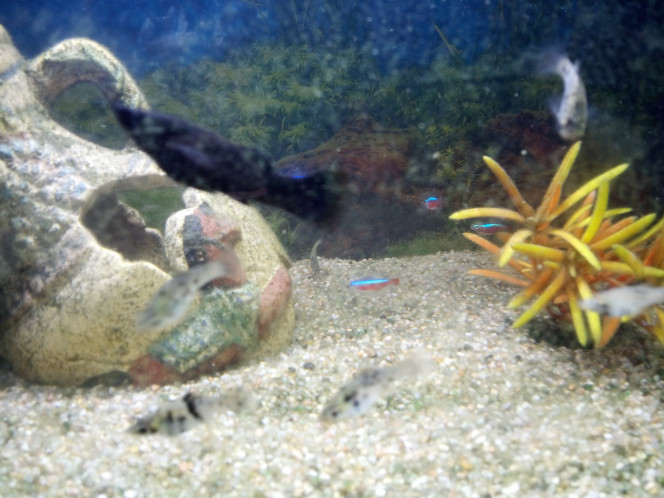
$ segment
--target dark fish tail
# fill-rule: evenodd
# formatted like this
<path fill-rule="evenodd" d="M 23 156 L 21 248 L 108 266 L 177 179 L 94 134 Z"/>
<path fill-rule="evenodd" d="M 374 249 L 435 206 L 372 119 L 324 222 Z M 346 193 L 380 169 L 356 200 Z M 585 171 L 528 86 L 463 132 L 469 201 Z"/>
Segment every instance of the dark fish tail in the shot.
<path fill-rule="evenodd" d="M 112 104 L 112 108 L 119 122 L 128 132 L 138 146 L 155 160 L 161 169 L 173 179 L 189 186 L 208 191 L 221 191 L 242 201 L 259 196 L 263 192 L 272 168 L 270 157 L 256 149 L 238 145 L 215 133 L 178 118 L 156 112 L 130 108 L 116 102 Z"/>
<path fill-rule="evenodd" d="M 336 212 L 345 183 L 342 175 L 335 171 L 316 172 L 300 177 L 290 177 L 276 173 L 269 156 L 258 149 L 238 145 L 215 133 L 178 118 L 155 112 L 129 108 L 118 102 L 110 104 L 121 125 L 125 128 L 139 147 L 153 158 L 164 172 L 173 179 L 186 185 L 208 191 L 220 191 L 243 202 L 254 199 L 286 209 L 303 218 L 317 222 L 328 222 Z"/>
<path fill-rule="evenodd" d="M 334 171 L 320 171 L 304 177 L 292 178 L 276 174 L 271 175 L 268 181 L 267 193 L 259 200 L 287 210 L 304 219 L 317 222 L 330 222 L 339 211 L 339 207 L 345 182 L 343 173 Z"/>

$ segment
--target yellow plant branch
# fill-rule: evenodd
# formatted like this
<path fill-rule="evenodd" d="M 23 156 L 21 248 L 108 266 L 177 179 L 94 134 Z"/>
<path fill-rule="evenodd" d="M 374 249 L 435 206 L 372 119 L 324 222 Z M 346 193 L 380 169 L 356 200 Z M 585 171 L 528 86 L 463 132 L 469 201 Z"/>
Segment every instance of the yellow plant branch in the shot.
<path fill-rule="evenodd" d="M 469 271 L 469 274 L 477 276 L 481 276 L 496 279 L 510 284 L 519 286 L 524 287 L 530 284 L 526 281 L 494 270 L 486 269 L 473 269 Z"/>
<path fill-rule="evenodd" d="M 500 255 L 499 257 L 498 264 L 501 268 L 510 261 L 514 253 L 513 244 L 522 242 L 524 240 L 532 234 L 532 230 L 526 229 L 521 229 L 516 231 L 504 245 L 500 251 Z"/>
<path fill-rule="evenodd" d="M 471 208 L 458 211 L 448 217 L 453 220 L 458 220 L 482 217 L 493 217 L 505 219 L 521 223 L 525 223 L 525 218 L 515 211 L 503 208 L 487 207 L 481 207 L 477 208 Z"/>
<path fill-rule="evenodd" d="M 508 304 L 508 308 L 511 309 L 521 306 L 535 295 L 541 292 L 549 282 L 554 272 L 553 268 L 548 268 L 535 279 L 532 282 L 528 287 L 517 294 L 512 299 Z"/>
<path fill-rule="evenodd" d="M 559 202 L 563 184 L 566 180 L 577 156 L 581 145 L 580 140 L 569 148 L 553 178 L 539 208 L 537 209 L 536 216 L 541 219 L 553 212 Z M 551 220 L 556 217 L 554 215 Z"/>
<path fill-rule="evenodd" d="M 486 165 L 489 167 L 508 194 L 517 211 L 525 218 L 533 216 L 534 210 L 522 197 L 518 189 L 509 176 L 497 162 L 488 156 L 484 156 L 483 159 Z"/>
<path fill-rule="evenodd" d="M 609 186 L 608 181 L 603 181 L 597 189 L 597 197 L 593 211 L 588 226 L 581 239 L 582 242 L 586 244 L 591 241 L 598 231 L 604 218 L 608 202 Z"/>
<path fill-rule="evenodd" d="M 588 245 L 564 230 L 551 230 L 552 234 L 561 238 L 567 242 L 592 266 L 598 270 L 602 268 L 599 260 Z"/>
<path fill-rule="evenodd" d="M 565 272 L 559 271 L 556 276 L 533 304 L 530 308 L 529 308 L 514 322 L 513 327 L 517 328 L 522 326 L 528 322 L 537 315 L 556 294 L 561 289 L 565 282 L 566 278 Z"/>
<path fill-rule="evenodd" d="M 596 344 L 600 341 L 601 335 L 601 323 L 599 314 L 593 311 L 585 311 L 585 315 L 589 325 L 593 343 Z M 579 275 L 576 279 L 577 289 L 578 287 L 579 295 L 582 299 L 588 299 L 592 297 L 593 292 L 587 282 Z"/>
<path fill-rule="evenodd" d="M 664 216 L 658 222 L 644 233 L 644 234 L 629 242 L 628 247 L 632 248 L 636 247 L 643 242 L 660 233 L 662 233 L 664 226 Z"/>
<path fill-rule="evenodd" d="M 570 292 L 568 295 L 568 301 L 572 320 L 579 343 L 583 346 L 587 346 L 588 340 L 588 335 L 582 310 L 578 307 L 578 300 L 576 294 Z"/>
<path fill-rule="evenodd" d="M 643 263 L 638 256 L 625 247 L 617 244 L 612 247 L 613 250 L 623 262 L 624 262 L 632 269 L 634 274 L 637 278 L 641 279 L 645 278 L 645 267 Z"/>
<path fill-rule="evenodd" d="M 568 209 L 584 197 L 590 192 L 595 189 L 604 181 L 608 181 L 623 173 L 628 168 L 628 164 L 623 164 L 613 168 L 594 178 L 582 186 L 573 193 L 562 203 L 558 207 L 551 215 L 551 219 L 553 219 Z"/>
<path fill-rule="evenodd" d="M 565 252 L 561 250 L 535 244 L 523 243 L 515 243 L 511 245 L 515 251 L 534 258 L 559 262 L 563 261 L 565 257 Z"/>
<path fill-rule="evenodd" d="M 656 215 L 651 213 L 651 214 L 644 216 L 633 223 L 607 237 L 604 238 L 599 241 L 592 244 L 589 246 L 594 250 L 601 250 L 606 249 L 616 244 L 618 244 L 634 236 L 646 228 L 654 220 Z"/>

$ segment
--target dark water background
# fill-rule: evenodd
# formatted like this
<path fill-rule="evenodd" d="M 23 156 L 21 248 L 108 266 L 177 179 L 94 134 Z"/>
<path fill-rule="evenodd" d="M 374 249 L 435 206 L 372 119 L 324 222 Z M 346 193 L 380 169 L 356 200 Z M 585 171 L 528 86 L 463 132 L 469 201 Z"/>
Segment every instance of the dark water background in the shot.
<path fill-rule="evenodd" d="M 118 0 L 113 2 L 48 0 L 21 2 L 9 0 L 1 9 L 0 20 L 9 30 L 18 46 L 26 56 L 34 56 L 50 45 L 69 37 L 87 36 L 107 46 L 122 59 L 132 61 L 132 70 L 140 72 L 175 58 L 185 63 L 201 56 L 223 58 L 227 50 L 267 39 L 296 44 L 325 45 L 331 48 L 352 46 L 371 53 L 385 70 L 410 65 L 427 65 L 441 48 L 433 22 L 441 28 L 452 45 L 459 49 L 467 63 L 484 50 L 518 50 L 530 45 L 543 43 L 567 46 L 583 31 L 596 31 L 608 21 L 607 14 L 616 22 L 628 17 L 635 26 L 642 26 L 647 19 L 656 26 L 655 5 L 626 7 L 617 2 L 604 2 L 599 10 L 593 2 L 563 1 L 554 6 L 547 2 L 489 1 L 484 0 L 411 2 L 373 0 L 362 2 L 338 0 L 296 0 L 280 2 L 205 0 L 187 2 Z"/>
<path fill-rule="evenodd" d="M 624 161 L 632 163 L 632 176 L 623 198 L 645 203 L 643 209 L 662 211 L 664 179 L 664 3 L 653 0 L 640 2 L 571 0 L 558 2 L 477 0 L 463 1 L 396 1 L 292 0 L 276 2 L 257 0 L 200 0 L 187 2 L 118 0 L 112 2 L 57 0 L 36 0 L 25 2 L 10 0 L 0 8 L 0 19 L 23 54 L 30 58 L 57 42 L 70 37 L 86 36 L 108 47 L 140 82 L 164 68 L 174 72 L 203 60 L 219 63 L 232 59 L 238 68 L 244 52 L 249 60 L 258 45 L 274 44 L 283 47 L 299 47 L 315 57 L 331 57 L 350 51 L 378 68 L 370 76 L 379 82 L 402 74 L 405 90 L 414 92 L 412 104 L 396 92 L 383 102 L 365 104 L 377 121 L 394 127 L 418 129 L 430 150 L 463 149 L 472 131 L 464 123 L 464 115 L 482 127 L 493 114 L 529 110 L 547 114 L 544 94 L 527 101 L 516 97 L 521 80 L 536 80 L 522 61 L 536 52 L 555 47 L 579 62 L 590 102 L 589 140 L 584 146 L 585 151 L 613 150 L 609 156 L 597 156 L 608 167 Z M 348 121 L 353 106 L 342 101 L 333 104 L 290 117 L 293 127 L 307 120 L 310 133 L 296 144 L 271 140 L 250 144 L 265 148 L 278 157 L 312 148 L 332 136 Z M 177 113 L 234 139 L 242 135 L 228 120 L 206 121 L 202 113 L 190 108 L 168 107 L 165 99 L 152 98 L 150 103 L 168 112 Z M 454 68 L 455 88 L 445 87 L 445 77 L 436 74 L 438 68 Z M 464 85 L 491 95 L 469 106 L 472 95 L 465 97 Z M 458 202 L 469 202 L 469 196 L 458 189 L 469 181 L 462 175 L 456 175 Z M 446 138 L 426 140 L 425 131 L 431 128 L 439 136 L 447 123 Z M 286 118 L 274 115 L 274 128 Z M 357 80 L 366 80 L 368 72 L 359 71 Z M 256 135 L 261 131 L 253 121 L 251 130 Z M 182 81 L 192 89 L 198 83 Z M 213 90 L 201 85 L 199 93 Z"/>

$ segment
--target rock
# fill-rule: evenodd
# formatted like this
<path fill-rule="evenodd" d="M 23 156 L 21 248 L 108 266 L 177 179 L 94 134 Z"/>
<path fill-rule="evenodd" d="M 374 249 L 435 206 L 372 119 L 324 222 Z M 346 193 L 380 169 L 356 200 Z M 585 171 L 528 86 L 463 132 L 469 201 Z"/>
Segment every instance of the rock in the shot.
<path fill-rule="evenodd" d="M 222 257 L 213 243 L 192 249 L 193 241 L 177 233 L 165 244 L 160 227 L 148 227 L 136 210 L 117 199 L 128 191 L 150 191 L 174 186 L 150 158 L 129 144 L 120 150 L 107 149 L 78 137 L 48 117 L 47 105 L 68 87 L 81 81 L 93 82 L 108 97 L 134 107 L 148 108 L 144 98 L 126 69 L 103 47 L 87 39 L 66 40 L 27 63 L 20 57 L 6 31 L 0 25 L 0 204 L 3 214 L 0 226 L 0 352 L 18 375 L 35 382 L 63 385 L 89 384 L 96 379 L 126 379 L 137 384 L 178 381 L 219 370 L 251 351 L 260 354 L 291 341 L 294 317 L 289 285 L 283 284 L 289 258 L 256 210 L 219 194 L 202 194 L 190 189 L 185 192 L 185 212 L 174 217 L 196 216 L 201 223 L 200 235 L 233 246 L 244 270 L 204 291 L 179 332 L 136 333 L 135 314 L 144 307 L 158 288 L 186 266 L 185 251 L 208 259 Z M 223 316 L 245 324 L 241 340 L 199 335 L 227 318 L 217 318 L 223 309 Z M 280 282 L 281 293 L 275 297 L 273 280 Z M 208 346 L 194 351 L 193 344 L 208 341 Z M 266 346 L 259 345 L 259 324 Z"/>
<path fill-rule="evenodd" d="M 166 224 L 166 244 L 168 257 L 172 267 L 184 270 L 196 263 L 203 263 L 217 259 L 227 260 L 233 268 L 236 258 L 242 262 L 238 272 L 212 282 L 209 289 L 202 289 L 196 313 L 151 344 L 147 354 L 134 361 L 129 370 L 132 381 L 137 385 L 160 384 L 191 379 L 201 375 L 218 371 L 239 360 L 245 353 L 262 354 L 281 349 L 291 342 L 294 325 L 294 317 L 291 293 L 291 280 L 287 270 L 290 265 L 289 258 L 257 211 L 228 197 L 204 193 L 189 189 L 184 196 L 188 208 L 171 215 Z M 252 235 L 251 243 L 244 243 L 239 223 Z M 249 268 L 246 276 L 241 267 Z M 259 254 L 259 259 L 248 259 Z"/>

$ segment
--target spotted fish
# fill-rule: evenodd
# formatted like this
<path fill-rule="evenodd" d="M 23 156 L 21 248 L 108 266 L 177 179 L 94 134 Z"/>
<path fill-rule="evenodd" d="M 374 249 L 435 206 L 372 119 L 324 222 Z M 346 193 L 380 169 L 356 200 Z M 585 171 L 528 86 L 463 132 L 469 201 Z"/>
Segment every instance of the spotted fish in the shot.
<path fill-rule="evenodd" d="M 427 351 L 419 351 L 395 366 L 385 367 L 375 367 L 362 370 L 351 379 L 340 391 L 335 394 L 324 408 L 320 417 L 323 422 L 333 422 L 343 420 L 363 414 L 379 399 L 389 394 L 400 379 L 413 379 L 432 368 L 435 363 Z"/>
<path fill-rule="evenodd" d="M 651 306 L 664 303 L 664 287 L 658 287 L 645 284 L 638 284 L 640 285 L 618 287 L 595 293 L 592 297 L 582 300 L 579 304 L 582 309 L 605 314 L 616 317 L 625 316 L 633 317 L 642 314 L 645 310 Z"/>
<path fill-rule="evenodd" d="M 160 407 L 153 412 L 141 418 L 128 429 L 129 432 L 139 434 L 152 434 L 159 433 L 173 436 L 178 435 L 202 423 L 210 421 L 214 415 L 223 410 L 227 410 L 239 412 L 254 410 L 258 403 L 252 392 L 244 389 L 239 388 L 222 396 L 214 397 L 201 396 L 190 392 L 184 395 L 182 399 L 170 402 Z"/>

